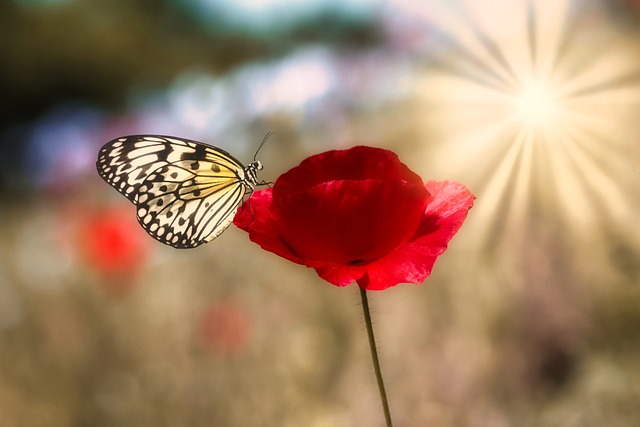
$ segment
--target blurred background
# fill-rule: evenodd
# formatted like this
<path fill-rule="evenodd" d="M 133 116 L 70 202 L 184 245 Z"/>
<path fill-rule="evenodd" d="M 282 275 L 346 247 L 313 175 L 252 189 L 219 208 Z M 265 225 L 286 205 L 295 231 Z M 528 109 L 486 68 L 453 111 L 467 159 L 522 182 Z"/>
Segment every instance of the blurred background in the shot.
<path fill-rule="evenodd" d="M 362 143 L 391 149 L 425 179 L 454 180 L 466 184 L 478 198 L 469 218 L 422 287 L 405 285 L 369 295 L 392 413 L 397 426 L 633 426 L 640 420 L 640 102 L 640 3 L 636 0 L 288 0 L 4 0 L 0 10 L 0 426 L 265 426 L 358 427 L 383 425 L 356 287 L 336 288 L 321 281 L 314 272 L 263 251 L 234 226 L 208 246 L 180 251 L 159 244 L 138 227 L 133 206 L 98 177 L 94 166 L 99 147 L 112 138 L 135 133 L 171 134 L 212 143 L 248 163 L 266 132 L 275 132 L 259 155 L 265 180 L 273 180 L 311 154 Z"/>

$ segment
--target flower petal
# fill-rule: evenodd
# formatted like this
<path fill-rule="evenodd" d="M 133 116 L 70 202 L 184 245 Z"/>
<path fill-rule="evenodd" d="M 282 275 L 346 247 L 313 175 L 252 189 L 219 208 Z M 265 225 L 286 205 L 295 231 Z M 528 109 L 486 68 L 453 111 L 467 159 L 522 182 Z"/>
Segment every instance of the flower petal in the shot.
<path fill-rule="evenodd" d="M 462 225 L 467 216 L 469 210 L 474 204 L 475 196 L 470 192 L 468 188 L 461 184 L 456 182 L 442 181 L 428 181 L 425 186 L 432 196 L 432 198 L 426 208 L 424 217 L 416 236 L 428 236 L 432 244 L 446 245 Z"/>
<path fill-rule="evenodd" d="M 318 264 L 308 266 L 315 269 L 318 275 L 324 280 L 336 286 L 343 287 L 353 283 L 361 279 L 367 272 L 367 266 L 348 266 L 343 264 L 333 263 L 316 263 Z"/>
<path fill-rule="evenodd" d="M 319 261 L 355 265 L 364 264 L 383 256 L 412 238 L 421 221 L 429 196 L 424 187 L 397 180 L 367 180 L 330 181 L 290 195 L 273 200 L 274 207 L 279 211 L 281 236 L 295 252 L 298 256 L 311 261 Z"/>
<path fill-rule="evenodd" d="M 279 177 L 274 186 L 274 196 L 276 200 L 280 197 L 303 191 L 313 186 L 331 181 L 348 180 L 400 180 L 419 185 L 424 185 L 421 177 L 410 170 L 407 166 L 400 162 L 396 154 L 388 150 L 364 146 L 357 146 L 347 150 L 333 150 L 312 156 L 302 161 L 300 165 L 290 170 Z"/>
<path fill-rule="evenodd" d="M 473 204 L 475 198 L 466 187 L 458 183 L 445 181 L 441 182 L 429 181 L 426 186 L 433 198 L 426 208 L 422 223 L 417 234 L 412 241 L 399 247 L 389 254 L 368 266 L 367 274 L 358 281 L 359 286 L 368 290 L 382 290 L 400 283 L 422 283 L 430 274 L 437 258 L 446 250 L 449 242 L 460 228 Z"/>
<path fill-rule="evenodd" d="M 258 244 L 263 248 L 295 263 L 304 264 L 304 262 L 286 243 L 281 237 L 279 233 L 279 224 L 281 221 L 276 212 L 270 209 L 272 202 L 272 188 L 256 191 L 250 197 L 241 207 L 236 214 L 233 222 L 236 226 L 249 233 L 249 236 L 252 241 Z"/>

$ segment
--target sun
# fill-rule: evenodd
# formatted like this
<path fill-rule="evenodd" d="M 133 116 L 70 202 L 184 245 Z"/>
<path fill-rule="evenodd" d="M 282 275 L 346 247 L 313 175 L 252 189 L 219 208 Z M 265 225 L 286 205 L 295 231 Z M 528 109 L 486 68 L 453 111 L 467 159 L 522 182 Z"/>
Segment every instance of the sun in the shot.
<path fill-rule="evenodd" d="M 524 86 L 516 95 L 513 100 L 513 107 L 514 111 L 519 118 L 526 125 L 532 128 L 553 126 L 556 120 L 558 120 L 562 111 L 558 91 L 547 82 L 533 80 Z"/>
<path fill-rule="evenodd" d="M 534 220 L 551 224 L 566 233 L 587 239 L 624 229 L 624 223 L 636 229 L 637 204 L 629 203 L 629 194 L 637 194 L 638 170 L 632 159 L 640 158 L 637 139 L 637 118 L 640 113 L 640 71 L 637 60 L 640 47 L 625 41 L 625 37 L 601 16 L 596 27 L 593 15 L 581 17 L 568 0 L 534 2 L 488 0 L 482 4 L 464 1 L 460 7 L 430 8 L 428 16 L 442 34 L 441 39 L 451 41 L 450 51 L 436 63 L 427 65 L 417 85 L 421 103 L 427 164 L 431 175 L 441 179 L 455 179 L 470 185 L 479 200 L 473 216 L 479 225 L 476 234 L 479 242 L 500 242 L 505 247 Z M 501 16 L 489 12 L 503 9 Z"/>

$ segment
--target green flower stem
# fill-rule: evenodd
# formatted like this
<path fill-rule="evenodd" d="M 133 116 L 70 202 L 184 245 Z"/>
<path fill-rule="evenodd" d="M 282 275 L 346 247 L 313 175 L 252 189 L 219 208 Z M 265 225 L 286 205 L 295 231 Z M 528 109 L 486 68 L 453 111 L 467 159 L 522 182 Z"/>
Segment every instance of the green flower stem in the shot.
<path fill-rule="evenodd" d="M 380 367 L 375 340 L 366 290 L 359 288 L 362 302 L 363 310 L 372 359 L 378 387 L 385 417 L 386 427 L 393 427 L 385 388 Z"/>

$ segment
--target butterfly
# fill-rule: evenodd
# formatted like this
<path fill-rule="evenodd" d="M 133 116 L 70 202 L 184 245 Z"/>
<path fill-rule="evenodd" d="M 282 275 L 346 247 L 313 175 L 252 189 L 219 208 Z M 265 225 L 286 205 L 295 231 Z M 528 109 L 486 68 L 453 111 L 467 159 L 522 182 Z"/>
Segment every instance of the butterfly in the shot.
<path fill-rule="evenodd" d="M 236 212 L 247 194 L 252 194 L 255 186 L 267 184 L 257 180 L 257 171 L 264 167 L 255 159 L 246 167 L 226 151 L 200 142 L 171 136 L 155 135 L 132 135 L 114 139 L 108 142 L 100 149 L 96 165 L 99 175 L 109 184 L 126 197 L 136 206 L 138 223 L 155 239 L 174 248 L 192 248 L 211 241 L 221 234 L 231 223 Z M 270 134 L 268 134 L 258 149 L 260 149 Z"/>

